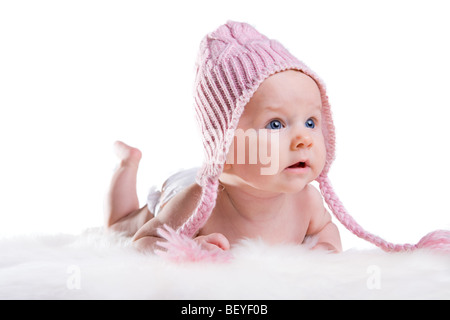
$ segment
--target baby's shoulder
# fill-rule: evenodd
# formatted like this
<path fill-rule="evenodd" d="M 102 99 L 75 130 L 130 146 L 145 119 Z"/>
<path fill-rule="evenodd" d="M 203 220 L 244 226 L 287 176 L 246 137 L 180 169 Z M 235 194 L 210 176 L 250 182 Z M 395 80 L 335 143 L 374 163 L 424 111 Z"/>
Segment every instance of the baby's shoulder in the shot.
<path fill-rule="evenodd" d="M 296 206 L 301 208 L 305 211 L 308 211 L 312 213 L 317 211 L 323 209 L 324 205 L 322 196 L 320 192 L 317 188 L 310 184 L 308 184 L 304 189 L 294 196 L 293 202 L 295 202 Z"/>
<path fill-rule="evenodd" d="M 303 190 L 299 192 L 300 197 L 302 201 L 304 201 L 308 203 L 318 203 L 323 204 L 323 200 L 322 196 L 320 192 L 316 187 L 311 184 L 308 184 Z"/>

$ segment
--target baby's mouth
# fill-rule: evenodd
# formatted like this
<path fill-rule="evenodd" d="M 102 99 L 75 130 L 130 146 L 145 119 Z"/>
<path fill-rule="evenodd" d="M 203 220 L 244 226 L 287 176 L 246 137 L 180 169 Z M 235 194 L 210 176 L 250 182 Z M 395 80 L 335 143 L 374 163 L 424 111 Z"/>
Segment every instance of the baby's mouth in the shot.
<path fill-rule="evenodd" d="M 305 168 L 310 165 L 305 161 L 301 161 L 296 163 L 295 163 L 292 165 L 287 168 Z"/>

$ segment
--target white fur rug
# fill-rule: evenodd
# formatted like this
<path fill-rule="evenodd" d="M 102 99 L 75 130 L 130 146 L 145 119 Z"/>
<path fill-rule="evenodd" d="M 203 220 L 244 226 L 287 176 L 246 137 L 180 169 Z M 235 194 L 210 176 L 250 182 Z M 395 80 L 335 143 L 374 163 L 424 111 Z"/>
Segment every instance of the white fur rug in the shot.
<path fill-rule="evenodd" d="M 102 229 L 90 229 L 80 235 L 56 235 L 22 236 L 0 240 L 0 299 L 450 299 L 450 256 L 425 252 L 387 254 L 377 249 L 365 251 L 347 251 L 341 254 L 330 254 L 310 251 L 303 247 L 289 245 L 269 246 L 259 241 L 244 241 L 233 249 L 234 260 L 227 263 L 174 263 L 152 254 L 142 254 L 131 248 L 129 239 L 116 234 L 103 234 Z"/>

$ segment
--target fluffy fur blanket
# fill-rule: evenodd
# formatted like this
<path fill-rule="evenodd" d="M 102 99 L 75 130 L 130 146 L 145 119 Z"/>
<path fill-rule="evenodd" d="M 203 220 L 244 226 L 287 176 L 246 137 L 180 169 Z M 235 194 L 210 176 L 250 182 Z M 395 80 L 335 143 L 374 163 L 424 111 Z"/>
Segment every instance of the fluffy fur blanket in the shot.
<path fill-rule="evenodd" d="M 450 299 L 450 255 L 419 251 L 412 253 L 387 254 L 378 249 L 363 251 L 350 250 L 340 254 L 331 254 L 311 251 L 304 247 L 291 245 L 270 246 L 258 240 L 245 240 L 232 249 L 233 260 L 222 263 L 205 262 L 175 263 L 155 255 L 138 253 L 130 244 L 130 239 L 117 234 L 106 234 L 100 229 L 90 229 L 79 235 L 54 235 L 24 236 L 0 239 L 0 299 L 437 299 Z"/>

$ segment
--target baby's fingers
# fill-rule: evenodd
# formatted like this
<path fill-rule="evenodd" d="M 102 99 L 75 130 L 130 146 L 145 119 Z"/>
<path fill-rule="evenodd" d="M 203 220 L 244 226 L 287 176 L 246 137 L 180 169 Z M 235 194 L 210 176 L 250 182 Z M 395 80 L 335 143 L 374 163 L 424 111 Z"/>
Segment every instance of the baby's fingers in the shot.
<path fill-rule="evenodd" d="M 207 235 L 198 237 L 197 239 L 200 240 L 207 249 L 214 249 L 213 245 L 214 246 L 217 247 L 223 250 L 229 250 L 230 248 L 230 244 L 228 240 L 223 234 L 219 233 L 214 233 Z"/>

